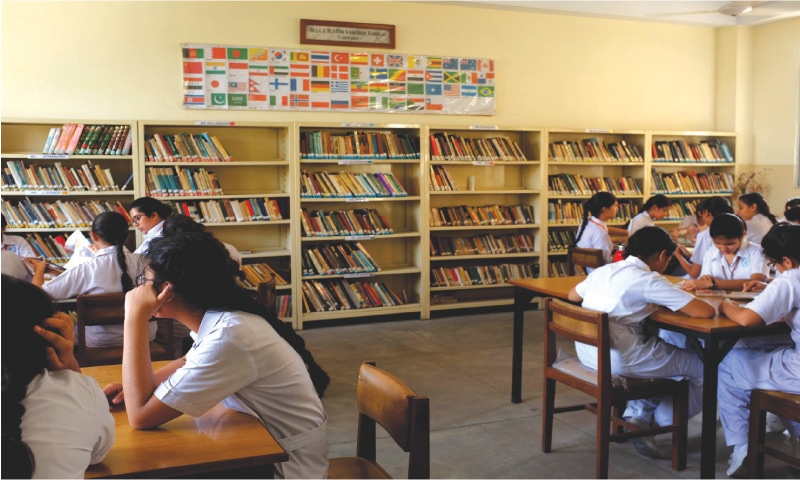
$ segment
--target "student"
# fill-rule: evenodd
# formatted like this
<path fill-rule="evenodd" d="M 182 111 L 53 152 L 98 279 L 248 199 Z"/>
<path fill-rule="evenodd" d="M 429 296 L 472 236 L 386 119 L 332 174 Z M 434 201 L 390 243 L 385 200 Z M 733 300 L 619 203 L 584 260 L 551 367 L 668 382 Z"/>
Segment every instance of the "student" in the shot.
<path fill-rule="evenodd" d="M 7 250 L 17 255 L 21 258 L 38 258 L 39 256 L 25 239 L 19 236 L 6 234 L 7 223 L 5 215 L 0 215 L 1 220 L 2 249 Z"/>
<path fill-rule="evenodd" d="M 657 194 L 650 197 L 642 206 L 639 213 L 630 220 L 627 230 L 629 236 L 645 226 L 655 226 L 655 221 L 664 219 L 667 214 L 667 209 L 672 203 L 668 197 L 662 194 Z"/>
<path fill-rule="evenodd" d="M 586 308 L 608 313 L 611 347 L 611 373 L 641 378 L 661 378 L 668 377 L 689 378 L 690 384 L 689 417 L 699 413 L 702 407 L 703 363 L 692 350 L 681 349 L 644 333 L 643 320 L 660 306 L 685 313 L 693 317 L 712 318 L 716 310 L 709 304 L 678 288 L 660 274 L 667 266 L 677 247 L 666 231 L 658 227 L 644 227 L 630 237 L 623 261 L 606 265 L 597 269 L 569 292 L 570 301 L 579 302 Z M 659 402 L 651 400 L 630 401 L 623 416 L 633 423 L 645 426 L 654 420 L 660 425 L 670 425 L 673 419 L 671 402 Z M 592 368 L 596 368 L 597 353 L 593 347 L 577 343 L 576 348 L 580 362 Z M 652 438 L 635 439 L 634 445 L 639 453 L 653 457 L 660 456 Z"/>
<path fill-rule="evenodd" d="M 627 235 L 627 230 L 607 226 L 606 222 L 616 217 L 618 206 L 617 200 L 613 193 L 601 191 L 594 194 L 590 199 L 585 202 L 583 219 L 576 236 L 576 247 L 599 249 L 603 251 L 603 255 L 606 263 L 611 263 L 614 247 L 609 234 L 622 235 Z M 587 274 L 594 269 L 586 268 Z"/>
<path fill-rule="evenodd" d="M 96 251 L 94 258 L 65 271 L 47 283 L 44 282 L 45 261 L 32 260 L 28 261 L 35 267 L 32 283 L 43 288 L 52 298 L 58 301 L 73 298 L 81 294 L 91 294 L 125 292 L 133 288 L 133 277 L 139 269 L 140 256 L 129 252 L 125 245 L 129 235 L 129 226 L 126 218 L 119 212 L 110 211 L 101 213 L 93 220 L 90 234 Z M 86 344 L 90 347 L 122 346 L 123 325 L 109 325 L 107 326 L 86 326 Z M 157 328 L 156 322 L 150 322 L 150 340 L 154 339 Z"/>
<path fill-rule="evenodd" d="M 800 267 L 800 226 L 786 223 L 780 223 L 771 228 L 762 240 L 763 252 L 770 264 L 774 264 L 779 274 L 756 299 L 743 307 L 725 299 L 720 305 L 720 311 L 737 324 L 748 327 L 774 323 L 783 319 L 790 327 L 794 345 L 781 346 L 771 349 L 755 349 L 743 348 L 731 350 L 719 366 L 719 410 L 727 445 L 733 447 L 727 473 L 730 477 L 744 475 L 747 451 L 750 395 L 755 388 L 800 394 Z M 785 421 L 791 436 L 796 440 L 800 433 L 800 424 Z"/>
<path fill-rule="evenodd" d="M 164 222 L 173 212 L 171 207 L 152 197 L 141 197 L 136 199 L 131 203 L 129 212 L 132 224 L 144 235 L 144 240 L 136 249 L 134 253 L 141 254 L 145 252 L 149 244 L 152 239 L 161 236 Z"/>
<path fill-rule="evenodd" d="M 784 216 L 777 221 L 781 222 L 786 221 L 792 221 L 788 219 L 788 214 L 789 210 L 795 207 L 800 207 L 800 197 L 791 197 L 785 202 Z"/>
<path fill-rule="evenodd" d="M 753 243 L 760 244 L 764 235 L 777 221 L 776 217 L 770 211 L 770 209 L 763 196 L 757 192 L 753 192 L 740 195 L 737 204 L 737 214 L 746 221 L 747 239 Z"/>
<path fill-rule="evenodd" d="M 104 393 L 93 378 L 82 375 L 73 353 L 73 334 L 71 317 L 63 313 L 55 313 L 52 302 L 45 292 L 29 283 L 2 274 L 2 293 L 7 300 L 2 302 L 3 331 L 2 366 L 2 478 L 83 478 L 86 467 L 104 460 L 115 439 L 115 424 Z"/>
<path fill-rule="evenodd" d="M 207 233 L 204 226 L 188 216 L 181 214 L 172 214 L 164 221 L 162 231 L 162 236 L 174 235 L 188 232 Z M 242 258 L 241 254 L 233 245 L 223 242 L 222 243 L 228 251 L 231 257 L 238 264 L 237 271 L 242 265 Z"/>
<path fill-rule="evenodd" d="M 199 416 L 221 401 L 227 406 L 256 416 L 289 454 L 289 460 L 275 466 L 276 476 L 288 478 L 325 478 L 327 473 L 327 451 L 326 415 L 319 397 L 323 394 L 329 378 L 305 347 L 304 341 L 289 325 L 279 321 L 237 284 L 229 268 L 229 255 L 220 242 L 211 236 L 199 233 L 185 233 L 177 236 L 163 236 L 152 241 L 146 255 L 147 265 L 139 286 L 127 294 L 126 305 L 122 384 L 109 384 L 104 390 L 114 404 L 124 400 L 130 425 L 138 429 L 154 428 L 182 414 Z M 191 329 L 195 338 L 194 347 L 184 356 L 153 373 L 148 348 L 146 324 L 152 315 L 175 319 Z"/>
<path fill-rule="evenodd" d="M 800 205 L 795 207 L 791 207 L 786 210 L 782 221 L 788 223 L 792 223 L 800 225 Z"/>
<path fill-rule="evenodd" d="M 0 267 L 3 275 L 7 275 L 25 281 L 30 281 L 32 277 L 30 270 L 19 256 L 7 250 L 1 250 Z"/>
<path fill-rule="evenodd" d="M 679 246 L 679 255 L 675 255 L 674 257 L 686 272 L 689 278 L 696 278 L 700 275 L 702 268 L 702 263 L 706 252 L 714 246 L 708 228 L 699 231 L 695 240 L 695 244 L 691 256 L 683 246 Z M 725 213 L 733 213 L 733 210 L 728 200 L 723 197 L 709 197 L 701 202 L 697 207 L 696 213 L 698 217 L 699 222 L 706 226 L 710 225 L 714 218 L 718 215 Z"/>

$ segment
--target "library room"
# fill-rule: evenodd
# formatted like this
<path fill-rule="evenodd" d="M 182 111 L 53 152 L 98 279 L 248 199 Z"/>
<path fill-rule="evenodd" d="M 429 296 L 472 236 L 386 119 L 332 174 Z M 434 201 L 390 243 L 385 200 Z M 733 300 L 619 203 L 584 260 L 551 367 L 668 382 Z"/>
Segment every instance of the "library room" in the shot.
<path fill-rule="evenodd" d="M 800 478 L 800 251 L 800 2 L 288 1 L 4 1 L 0 4 L 3 310 L 18 330 L 3 337 L 4 397 L 24 407 L 7 451 L 5 426 L 3 477 L 406 478 Z M 60 425 L 42 424 L 43 408 L 57 408 Z M 51 400 L 66 388 L 75 393 L 69 402 Z"/>

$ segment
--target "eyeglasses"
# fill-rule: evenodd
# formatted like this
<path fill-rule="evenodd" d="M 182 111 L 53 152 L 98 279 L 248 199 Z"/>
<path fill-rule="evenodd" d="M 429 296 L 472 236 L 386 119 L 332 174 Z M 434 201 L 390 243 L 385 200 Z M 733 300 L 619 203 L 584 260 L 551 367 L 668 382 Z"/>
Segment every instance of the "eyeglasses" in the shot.
<path fill-rule="evenodd" d="M 147 217 L 147 215 L 143 214 L 139 214 L 131 217 L 131 220 L 132 224 L 137 225 L 143 217 Z"/>
<path fill-rule="evenodd" d="M 152 278 L 147 278 L 145 273 L 140 273 L 135 279 L 135 284 L 137 287 L 143 285 L 154 282 Z"/>
<path fill-rule="evenodd" d="M 767 262 L 768 269 L 771 271 L 777 270 L 776 269 L 776 263 L 779 263 L 775 260 L 771 260 Z"/>

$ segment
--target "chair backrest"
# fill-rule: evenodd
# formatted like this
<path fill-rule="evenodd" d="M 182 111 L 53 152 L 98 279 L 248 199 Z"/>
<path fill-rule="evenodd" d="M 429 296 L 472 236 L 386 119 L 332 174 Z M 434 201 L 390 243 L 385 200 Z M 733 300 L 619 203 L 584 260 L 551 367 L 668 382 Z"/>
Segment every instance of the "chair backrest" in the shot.
<path fill-rule="evenodd" d="M 568 274 L 571 275 L 575 275 L 575 264 L 586 268 L 597 268 L 605 264 L 605 259 L 602 250 L 578 247 L 573 245 L 568 246 L 567 266 Z"/>
<path fill-rule="evenodd" d="M 276 279 L 270 274 L 265 274 L 269 276 L 257 285 L 257 301 L 271 313 L 276 313 L 276 302 L 277 298 L 276 291 Z"/>
<path fill-rule="evenodd" d="M 357 442 L 357 456 L 376 462 L 376 423 L 381 425 L 402 449 L 409 454 L 408 478 L 430 478 L 430 424 L 429 401 L 427 397 L 418 395 L 401 380 L 389 373 L 376 367 L 374 362 L 365 362 L 360 366 L 357 388 L 357 403 L 359 414 Z"/>

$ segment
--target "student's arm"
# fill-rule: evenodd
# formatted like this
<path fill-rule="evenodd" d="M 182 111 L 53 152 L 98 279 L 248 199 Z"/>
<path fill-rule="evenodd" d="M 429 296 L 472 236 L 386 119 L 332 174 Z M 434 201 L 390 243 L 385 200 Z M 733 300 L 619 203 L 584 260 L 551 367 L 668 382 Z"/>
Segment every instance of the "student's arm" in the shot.
<path fill-rule="evenodd" d="M 768 278 L 764 281 L 746 281 L 743 286 L 743 291 L 748 292 L 752 291 L 753 292 L 763 291 L 766 287 L 770 279 Z"/>
<path fill-rule="evenodd" d="M 568 299 L 573 302 L 579 303 L 583 301 L 583 299 L 577 292 L 576 288 L 574 286 L 568 294 Z"/>
<path fill-rule="evenodd" d="M 74 354 L 74 324 L 71 317 L 65 313 L 61 312 L 57 312 L 52 317 L 48 318 L 43 322 L 44 328 L 37 326 L 35 328 L 36 333 L 48 342 L 51 346 L 46 348 L 47 369 L 53 371 L 69 369 L 81 373 L 80 366 Z"/>
<path fill-rule="evenodd" d="M 740 306 L 726 298 L 720 303 L 720 311 L 733 321 L 741 326 L 748 327 L 761 326 L 765 324 L 765 323 L 762 317 L 754 311 Z"/>
<path fill-rule="evenodd" d="M 688 251 L 683 246 L 679 245 L 677 250 L 674 255 L 675 258 L 681 266 L 687 273 L 691 278 L 695 279 L 701 274 L 702 264 L 693 262 L 690 260 L 691 256 Z"/>
<path fill-rule="evenodd" d="M 716 278 L 715 280 L 718 289 L 724 290 L 735 291 L 740 291 L 744 289 L 745 284 L 754 281 L 758 282 L 762 282 L 766 280 L 766 275 L 759 273 L 755 273 L 751 275 L 750 279 L 734 279 L 728 280 Z"/>
<path fill-rule="evenodd" d="M 615 237 L 622 237 L 625 239 L 629 238 L 628 237 L 628 230 L 624 228 L 614 227 L 608 226 L 608 232 L 612 239 Z"/>
<path fill-rule="evenodd" d="M 679 311 L 692 317 L 701 318 L 713 318 L 716 314 L 715 308 L 708 303 L 700 299 L 694 298 L 682 308 Z"/>
<path fill-rule="evenodd" d="M 46 260 L 42 259 L 34 258 L 26 258 L 25 262 L 32 267 L 33 271 L 33 276 L 30 283 L 39 287 L 42 287 L 44 283 L 44 274 L 46 270 Z"/>

